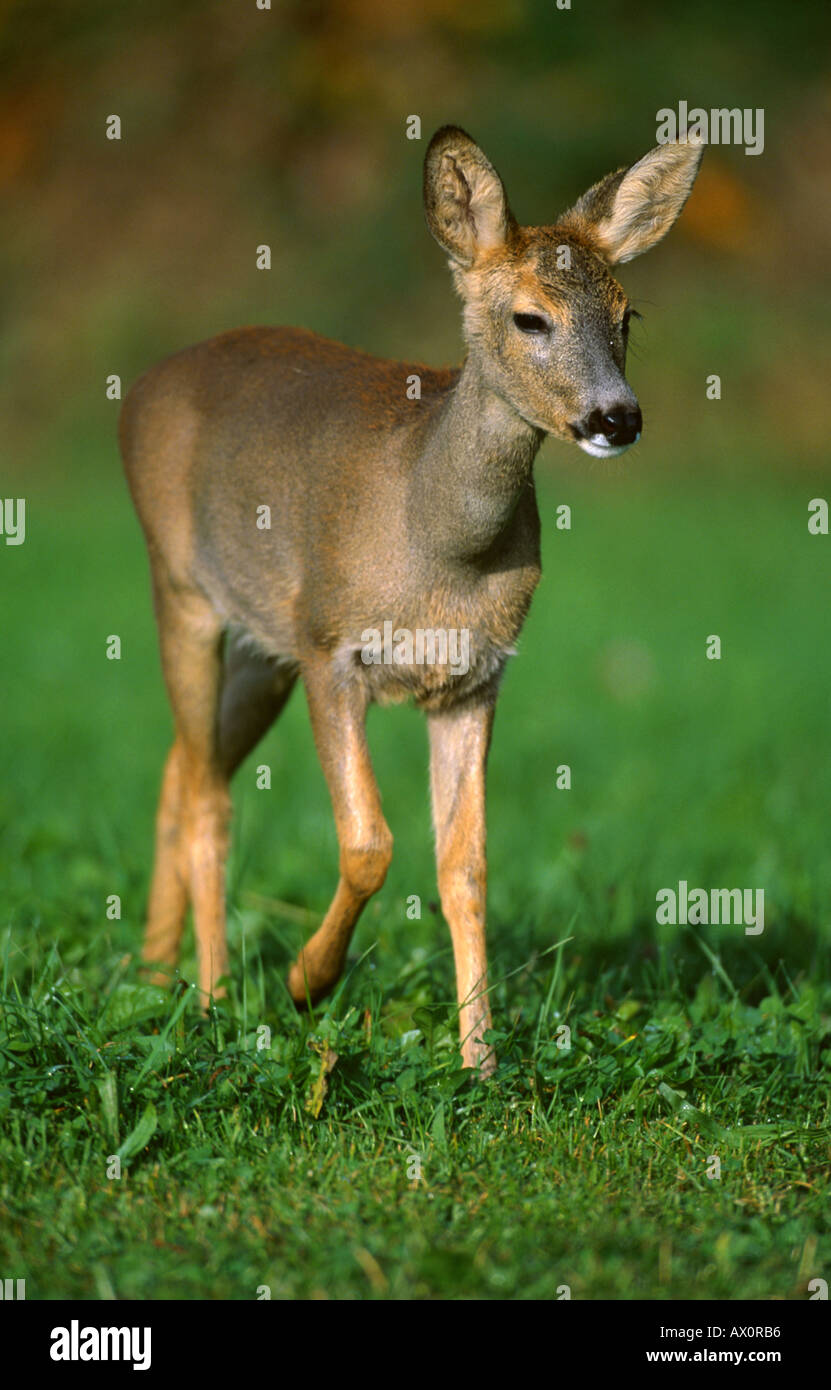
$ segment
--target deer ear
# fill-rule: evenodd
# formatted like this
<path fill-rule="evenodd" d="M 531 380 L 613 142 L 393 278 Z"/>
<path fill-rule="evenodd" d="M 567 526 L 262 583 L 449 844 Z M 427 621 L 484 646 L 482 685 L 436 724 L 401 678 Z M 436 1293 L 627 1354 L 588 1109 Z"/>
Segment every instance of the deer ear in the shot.
<path fill-rule="evenodd" d="M 677 219 L 689 195 L 698 170 L 704 143 L 691 136 L 688 140 L 658 145 L 633 166 L 613 172 L 589 189 L 558 223 L 585 237 L 610 265 L 629 260 L 648 250 L 663 238 Z"/>
<path fill-rule="evenodd" d="M 470 136 L 457 127 L 445 126 L 434 134 L 426 153 L 424 168 L 424 205 L 428 226 L 433 236 L 461 268 L 470 268 L 481 253 L 504 243 L 513 224 L 502 181 L 483 153 Z"/>

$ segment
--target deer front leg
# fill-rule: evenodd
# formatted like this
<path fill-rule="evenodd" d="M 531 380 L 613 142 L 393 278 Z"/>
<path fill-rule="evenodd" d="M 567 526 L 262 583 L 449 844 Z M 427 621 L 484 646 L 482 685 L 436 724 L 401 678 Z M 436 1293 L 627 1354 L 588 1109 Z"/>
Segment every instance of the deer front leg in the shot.
<path fill-rule="evenodd" d="M 316 747 L 331 796 L 340 851 L 340 876 L 335 896 L 320 928 L 304 946 L 288 975 L 288 989 L 297 1006 L 323 998 L 340 978 L 353 929 L 367 901 L 383 885 L 392 855 L 392 836 L 384 819 L 365 736 L 366 696 L 358 683 L 344 686 L 343 677 L 322 663 L 303 672 Z"/>
<path fill-rule="evenodd" d="M 478 1067 L 484 1076 L 495 1070 L 496 1057 L 483 1040 L 483 1033 L 492 1025 L 488 998 L 485 929 L 486 901 L 486 845 L 485 786 L 486 766 L 493 721 L 493 704 L 428 714 L 431 752 L 431 789 L 439 890 L 443 912 L 450 928 L 455 962 L 462 1062 L 465 1067 Z"/>

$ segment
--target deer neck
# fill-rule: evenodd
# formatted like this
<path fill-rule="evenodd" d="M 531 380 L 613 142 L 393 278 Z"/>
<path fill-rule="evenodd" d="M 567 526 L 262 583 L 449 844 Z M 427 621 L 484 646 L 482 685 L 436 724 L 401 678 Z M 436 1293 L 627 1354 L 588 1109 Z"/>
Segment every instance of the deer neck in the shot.
<path fill-rule="evenodd" d="M 533 462 L 545 433 L 527 423 L 510 404 L 488 384 L 474 348 L 470 350 L 454 388 L 447 394 L 431 420 L 414 483 L 416 514 L 428 519 L 431 544 L 450 557 L 471 561 L 490 550 L 509 526 L 523 492 L 532 486 Z"/>

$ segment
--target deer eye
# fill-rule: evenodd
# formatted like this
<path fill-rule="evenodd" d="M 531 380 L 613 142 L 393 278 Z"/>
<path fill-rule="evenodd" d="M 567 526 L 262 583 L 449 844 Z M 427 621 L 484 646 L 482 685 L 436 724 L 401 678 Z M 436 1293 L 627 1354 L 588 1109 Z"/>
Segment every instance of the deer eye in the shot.
<path fill-rule="evenodd" d="M 547 334 L 551 331 L 548 321 L 539 315 L 531 313 L 514 313 L 513 318 L 514 325 L 522 332 L 526 334 L 537 335 Z"/>

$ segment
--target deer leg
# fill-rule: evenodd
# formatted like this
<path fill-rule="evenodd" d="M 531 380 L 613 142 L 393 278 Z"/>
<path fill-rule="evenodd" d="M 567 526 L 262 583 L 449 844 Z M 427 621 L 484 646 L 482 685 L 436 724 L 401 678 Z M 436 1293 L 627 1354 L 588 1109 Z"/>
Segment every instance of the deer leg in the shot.
<path fill-rule="evenodd" d="M 176 736 L 165 770 L 157 824 L 157 852 L 142 955 L 146 964 L 173 964 L 177 956 L 188 898 L 192 901 L 199 962 L 199 985 L 205 996 L 221 994 L 216 982 L 228 971 L 225 929 L 224 871 L 230 814 L 228 780 L 220 758 L 218 713 L 222 678 L 222 624 L 202 595 L 175 591 L 157 575 L 154 583 L 163 670 L 174 717 Z"/>
<path fill-rule="evenodd" d="M 495 1070 L 496 1057 L 483 1040 L 483 1033 L 492 1025 L 488 998 L 485 929 L 486 895 L 485 775 L 494 711 L 490 704 L 428 714 L 431 754 L 431 789 L 439 891 L 443 912 L 450 928 L 455 962 L 462 1062 L 465 1067 L 478 1067 L 486 1076 Z"/>
<path fill-rule="evenodd" d="M 339 846 L 339 884 L 322 924 L 300 952 L 288 975 L 288 990 L 299 1007 L 310 998 L 313 1004 L 329 992 L 340 977 L 353 930 L 366 901 L 383 885 L 392 855 L 392 836 L 385 822 L 365 736 L 366 697 L 359 686 L 349 687 L 326 666 L 303 671 L 315 743 L 332 800 Z"/>
<path fill-rule="evenodd" d="M 161 792 L 156 821 L 155 857 L 142 953 L 142 959 L 148 965 L 172 968 L 177 962 L 188 902 L 187 872 L 183 820 L 183 774 L 181 745 L 176 741 L 168 754 L 163 775 Z M 169 981 L 169 969 L 156 969 L 148 976 L 152 984 L 163 984 Z"/>
<path fill-rule="evenodd" d="M 208 645 L 204 698 L 194 722 L 192 705 L 181 697 L 182 684 L 192 691 L 207 654 L 198 640 L 196 658 L 181 646 L 181 619 L 170 615 L 171 600 L 160 585 L 159 609 L 164 668 L 178 727 L 183 727 L 167 759 L 157 820 L 155 864 L 142 957 L 147 964 L 169 968 L 152 972 L 151 983 L 165 983 L 178 957 L 190 892 L 194 843 L 191 821 L 200 808 L 192 806 L 192 788 L 200 779 L 199 765 L 208 747 L 210 764 L 218 757 L 221 775 L 213 774 L 217 845 L 225 847 L 228 809 L 223 785 L 281 712 L 294 685 L 297 671 L 259 654 L 240 640 L 229 640 L 223 660 L 217 736 L 208 692 L 215 689 L 216 663 Z M 212 889 L 200 878 L 199 893 L 202 904 L 203 931 L 196 930 L 201 958 L 218 950 L 217 961 L 228 963 L 224 948 L 224 877 L 222 884 L 222 939 L 217 938 L 216 867 L 207 872 L 214 880 Z M 200 983 L 207 991 L 220 974 L 200 965 Z M 205 931 L 204 915 L 214 926 Z M 207 809 L 209 840 L 211 811 Z"/>

